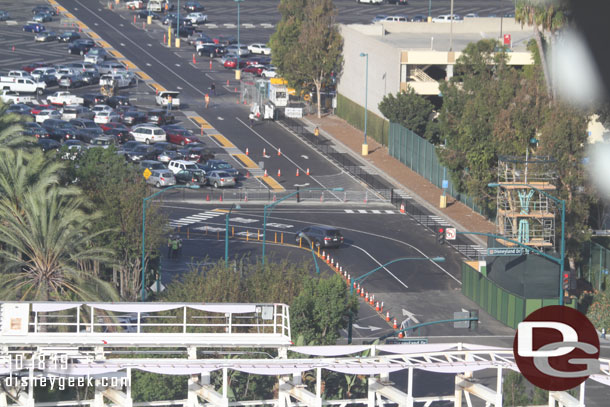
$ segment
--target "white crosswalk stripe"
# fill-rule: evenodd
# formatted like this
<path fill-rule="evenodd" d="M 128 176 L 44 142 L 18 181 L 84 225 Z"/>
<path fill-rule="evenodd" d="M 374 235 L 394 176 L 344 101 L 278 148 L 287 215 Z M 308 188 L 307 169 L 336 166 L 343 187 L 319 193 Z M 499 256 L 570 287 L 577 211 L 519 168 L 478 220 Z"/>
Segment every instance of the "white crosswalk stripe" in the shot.
<path fill-rule="evenodd" d="M 354 211 L 349 209 L 346 209 L 345 212 L 348 213 L 354 213 Z"/>
<path fill-rule="evenodd" d="M 380 214 L 381 212 L 378 210 L 372 210 L 372 213 L 376 214 Z"/>
<path fill-rule="evenodd" d="M 359 209 L 358 212 L 361 213 L 367 213 L 367 211 L 362 209 Z"/>
<path fill-rule="evenodd" d="M 355 214 L 356 212 L 360 214 L 394 214 L 399 213 L 398 211 L 394 210 L 373 210 L 359 209 L 355 210 L 349 209 L 344 209 L 344 212 L 347 213 L 351 214 Z"/>
<path fill-rule="evenodd" d="M 216 217 L 223 215 L 223 212 L 213 211 L 207 211 L 205 212 L 199 213 L 178 219 L 173 219 L 169 221 L 169 226 L 181 226 L 188 225 L 200 222 Z"/>

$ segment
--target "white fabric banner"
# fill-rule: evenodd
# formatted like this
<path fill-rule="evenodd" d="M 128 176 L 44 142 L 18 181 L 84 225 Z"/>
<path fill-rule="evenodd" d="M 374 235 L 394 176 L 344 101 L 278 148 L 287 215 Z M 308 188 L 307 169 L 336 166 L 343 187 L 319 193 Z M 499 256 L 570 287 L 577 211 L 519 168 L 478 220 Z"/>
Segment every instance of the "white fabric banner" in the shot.
<path fill-rule="evenodd" d="M 607 386 L 610 386 L 610 376 L 603 374 L 594 374 L 589 377 L 592 379 Z"/>
<path fill-rule="evenodd" d="M 507 348 L 496 346 L 489 346 L 485 345 L 473 344 L 463 343 L 465 344 L 462 344 L 463 349 L 467 350 L 480 351 L 492 350 L 505 351 L 512 351 L 512 349 L 511 348 Z"/>
<path fill-rule="evenodd" d="M 317 356 L 335 356 L 346 355 L 350 354 L 357 353 L 370 349 L 370 346 L 360 346 L 351 345 L 347 346 L 294 346 L 287 349 L 291 351 L 303 354 Z"/>
<path fill-rule="evenodd" d="M 134 367 L 136 369 L 152 373 L 170 375 L 185 375 L 202 374 L 206 374 L 213 371 L 218 369 L 211 368 L 197 367 L 171 366 L 160 366 L 156 367 L 150 366 L 144 367 Z"/>
<path fill-rule="evenodd" d="M 113 312 L 135 313 L 138 312 L 158 312 L 181 308 L 183 307 L 183 305 L 170 303 L 166 304 L 160 303 L 92 303 L 85 305 L 91 306 L 97 309 Z"/>
<path fill-rule="evenodd" d="M 451 349 L 456 347 L 456 344 L 394 344 L 390 345 L 376 345 L 377 350 L 378 350 L 390 353 L 399 354 L 426 353 L 424 352 L 440 352 Z"/>
<path fill-rule="evenodd" d="M 256 310 L 256 304 L 201 304 L 203 305 L 188 304 L 188 307 L 202 311 L 210 312 L 223 313 L 254 313 Z"/>
<path fill-rule="evenodd" d="M 469 372 L 492 368 L 496 367 L 493 363 L 489 362 L 481 362 L 481 364 L 469 364 L 449 366 L 414 366 L 414 368 L 431 372 L 442 373 L 452 373 Z"/>
<path fill-rule="evenodd" d="M 278 366 L 256 367 L 255 366 L 249 367 L 241 367 L 235 366 L 230 369 L 246 373 L 260 375 L 283 375 L 300 374 L 305 371 L 314 369 L 314 367 L 308 368 L 299 368 L 295 366 Z"/>
<path fill-rule="evenodd" d="M 46 302 L 42 303 L 32 303 L 32 312 L 50 312 L 61 311 L 69 309 L 78 307 L 82 305 L 81 303 L 71 302 Z"/>
<path fill-rule="evenodd" d="M 341 367 L 324 367 L 326 369 L 346 374 L 353 374 L 372 375 L 395 372 L 401 370 L 408 368 L 405 364 L 404 366 L 398 365 L 379 366 L 367 365 L 361 366 L 357 366 Z"/>
<path fill-rule="evenodd" d="M 45 376 L 49 375 L 62 376 L 83 376 L 100 374 L 101 375 L 108 373 L 114 373 L 124 369 L 119 367 L 71 367 L 68 369 L 64 369 L 58 368 L 54 370 L 45 370 L 44 373 Z"/>

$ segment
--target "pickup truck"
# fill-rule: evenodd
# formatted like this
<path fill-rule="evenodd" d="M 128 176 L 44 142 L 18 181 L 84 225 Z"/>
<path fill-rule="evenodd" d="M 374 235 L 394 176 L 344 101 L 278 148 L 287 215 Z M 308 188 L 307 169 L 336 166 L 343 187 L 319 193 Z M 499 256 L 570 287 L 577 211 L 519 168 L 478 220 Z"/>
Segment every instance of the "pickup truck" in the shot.
<path fill-rule="evenodd" d="M 179 92 L 173 91 L 161 91 L 156 95 L 155 100 L 157 105 L 161 106 L 165 106 L 169 105 L 171 100 L 171 108 L 180 108 Z"/>
<path fill-rule="evenodd" d="M 42 94 L 46 87 L 46 82 L 36 82 L 30 78 L 22 78 L 4 77 L 0 77 L 0 90 L 9 90 L 22 93 L 35 93 Z"/>
<path fill-rule="evenodd" d="M 126 75 L 120 74 L 105 74 L 100 77 L 99 85 L 103 86 L 105 85 L 112 86 L 113 82 L 115 82 L 117 87 L 120 88 L 129 87 L 132 81 L 131 78 Z"/>
<path fill-rule="evenodd" d="M 0 76 L 1 79 L 10 78 L 31 78 L 31 76 L 27 71 L 21 70 L 10 70 L 7 75 L 4 75 Z"/>
<path fill-rule="evenodd" d="M 29 95 L 20 95 L 19 93 L 9 90 L 4 90 L 0 92 L 0 99 L 5 103 L 22 103 L 24 104 L 37 102 L 36 97 Z"/>
<path fill-rule="evenodd" d="M 46 97 L 47 103 L 55 105 L 81 105 L 84 103 L 84 99 L 66 91 L 58 91 Z"/>

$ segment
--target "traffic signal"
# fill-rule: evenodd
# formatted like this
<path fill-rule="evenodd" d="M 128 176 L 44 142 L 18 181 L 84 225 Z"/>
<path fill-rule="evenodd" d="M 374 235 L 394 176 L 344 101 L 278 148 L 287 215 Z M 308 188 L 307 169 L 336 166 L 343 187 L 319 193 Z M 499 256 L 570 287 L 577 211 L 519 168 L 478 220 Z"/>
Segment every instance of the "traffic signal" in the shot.
<path fill-rule="evenodd" d="M 564 291 L 570 289 L 570 274 L 568 271 L 564 271 L 562 277 L 562 286 Z"/>
<path fill-rule="evenodd" d="M 443 227 L 439 227 L 437 230 L 437 240 L 438 244 L 443 245 L 445 244 L 445 228 Z"/>

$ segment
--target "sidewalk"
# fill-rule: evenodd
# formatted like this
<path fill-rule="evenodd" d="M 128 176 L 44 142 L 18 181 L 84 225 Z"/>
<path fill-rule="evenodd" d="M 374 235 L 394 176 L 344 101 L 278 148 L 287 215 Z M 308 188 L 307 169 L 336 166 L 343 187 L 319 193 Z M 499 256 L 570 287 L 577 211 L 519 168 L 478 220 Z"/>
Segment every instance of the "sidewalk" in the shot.
<path fill-rule="evenodd" d="M 342 119 L 336 116 L 328 115 L 319 119 L 314 115 L 308 115 L 305 120 L 319 127 L 321 133 L 342 144 L 354 154 L 362 159 L 375 168 L 397 187 L 405 190 L 417 201 L 431 211 L 445 218 L 459 229 L 475 232 L 495 233 L 495 225 L 491 222 L 465 205 L 449 196 L 447 200 L 447 208 L 439 209 L 440 197 L 443 191 L 390 155 L 387 148 L 371 138 L 366 139 L 369 146 L 369 155 L 365 157 L 361 156 L 361 148 L 364 137 L 364 132 L 355 128 Z M 486 246 L 483 239 L 477 238 L 478 243 Z"/>

